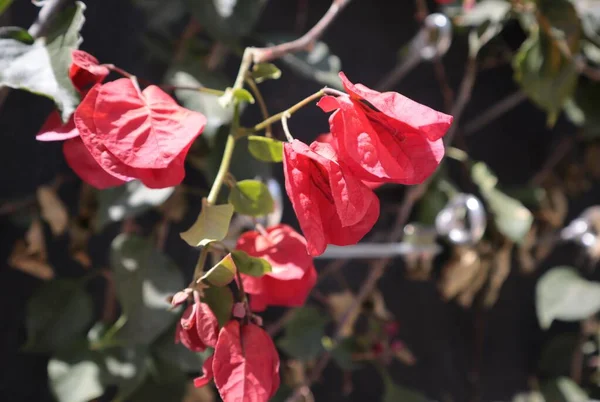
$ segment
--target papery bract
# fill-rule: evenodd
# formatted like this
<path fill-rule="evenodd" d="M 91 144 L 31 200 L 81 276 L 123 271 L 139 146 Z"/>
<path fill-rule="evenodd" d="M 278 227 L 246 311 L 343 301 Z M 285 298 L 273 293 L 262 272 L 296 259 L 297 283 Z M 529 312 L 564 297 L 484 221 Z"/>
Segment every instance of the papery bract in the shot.
<path fill-rule="evenodd" d="M 48 117 L 36 136 L 36 140 L 41 141 L 62 141 L 73 138 L 78 137 L 79 133 L 76 128 L 73 118 L 72 116 L 68 122 L 64 124 L 58 111 L 53 111 Z"/>
<path fill-rule="evenodd" d="M 135 168 L 127 165 L 110 152 L 103 143 L 103 137 L 99 135 L 96 123 L 102 116 L 96 114 L 95 110 L 101 87 L 100 85 L 95 85 L 88 93 L 75 112 L 74 121 L 84 143 L 92 156 L 101 167 L 112 175 L 124 181 L 129 181 L 137 178 L 149 188 L 161 188 L 179 185 L 185 176 L 184 162 L 188 151 L 192 144 L 191 142 L 185 145 L 178 154 L 166 168 Z M 133 131 L 136 127 L 130 127 Z M 136 152 L 135 148 L 130 152 Z"/>
<path fill-rule="evenodd" d="M 221 329 L 214 354 L 213 369 L 215 383 L 224 402 L 265 402 L 276 393 L 279 386 L 279 357 L 272 340 L 263 329 L 251 323 L 241 326 L 238 321 L 232 320 Z"/>
<path fill-rule="evenodd" d="M 100 65 L 97 59 L 87 52 L 80 50 L 74 50 L 72 53 L 72 63 L 69 70 L 69 76 L 73 84 L 81 93 L 85 93 L 94 85 L 103 81 L 110 72 L 110 70 L 105 66 Z"/>
<path fill-rule="evenodd" d="M 356 244 L 374 225 L 379 215 L 379 201 L 375 194 L 348 170 L 342 167 L 343 162 L 338 160 L 335 150 L 330 144 L 313 142 L 310 147 L 297 140 L 284 144 L 284 159 L 283 159 L 286 190 L 297 216 L 304 235 L 307 241 L 307 249 L 310 255 L 316 256 L 323 253 L 327 244 L 342 245 Z"/>
<path fill-rule="evenodd" d="M 212 365 L 213 365 L 214 355 L 210 355 L 204 362 L 202 367 L 203 375 L 194 379 L 194 383 L 195 387 L 199 388 L 204 386 L 208 384 L 214 377 Z"/>
<path fill-rule="evenodd" d="M 194 304 L 196 307 L 196 318 L 195 327 L 202 342 L 206 345 L 214 348 L 216 346 L 219 330 L 218 322 L 216 317 L 208 305 L 207 303 L 197 302 Z"/>
<path fill-rule="evenodd" d="M 258 277 L 242 274 L 244 291 L 251 295 L 250 306 L 252 311 L 263 311 L 268 305 L 293 307 L 302 306 L 316 282 L 317 276 L 312 257 L 308 255 L 306 248 L 306 240 L 289 226 L 280 224 L 266 229 L 266 233 L 262 234 L 256 231 L 249 231 L 242 234 L 238 240 L 236 248 L 245 252 L 251 256 L 265 259 L 272 266 L 272 271 L 262 276 Z"/>
<path fill-rule="evenodd" d="M 196 327 L 197 306 L 195 303 L 188 306 L 185 310 L 176 328 L 175 339 L 175 343 L 181 343 L 190 350 L 196 352 L 200 352 L 205 350 L 207 346 L 200 337 Z"/>
<path fill-rule="evenodd" d="M 131 79 L 123 78 L 101 86 L 95 102 L 93 114 L 97 136 L 108 151 L 126 165 L 135 168 L 149 169 L 166 168 L 189 146 L 202 131 L 207 121 L 204 115 L 181 107 L 167 94 L 156 86 L 152 85 L 140 91 Z"/>
<path fill-rule="evenodd" d="M 453 117 L 434 110 L 395 92 L 380 93 L 360 84 L 353 85 L 342 72 L 340 77 L 349 96 L 324 96 L 317 104 L 326 112 L 334 111 L 329 120 L 331 132 L 337 140 L 338 150 L 340 157 L 352 172 L 363 180 L 375 182 L 392 182 L 406 184 L 417 184 L 422 182 L 434 172 L 444 155 L 444 147 L 441 138 L 449 130 Z"/>
<path fill-rule="evenodd" d="M 319 135 L 316 139 L 317 142 L 330 143 L 337 153 L 337 141 L 335 137 L 330 133 L 326 133 Z M 366 180 L 362 180 L 363 183 L 368 187 L 374 190 L 380 187 L 386 183 L 380 182 L 371 182 Z"/>
<path fill-rule="evenodd" d="M 63 153 L 66 161 L 69 166 L 82 180 L 98 189 L 105 189 L 121 185 L 126 182 L 107 172 L 97 163 L 83 143 L 82 139 L 78 137 L 67 140 L 63 144 Z"/>

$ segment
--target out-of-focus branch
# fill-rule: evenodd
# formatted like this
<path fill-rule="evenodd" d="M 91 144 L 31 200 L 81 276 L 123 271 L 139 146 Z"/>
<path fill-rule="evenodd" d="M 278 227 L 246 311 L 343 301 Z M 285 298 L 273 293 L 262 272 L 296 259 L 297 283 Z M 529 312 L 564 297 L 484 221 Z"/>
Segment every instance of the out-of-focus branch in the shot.
<path fill-rule="evenodd" d="M 333 0 L 329 9 L 317 23 L 305 34 L 301 37 L 295 40 L 277 45 L 263 48 L 252 48 L 252 61 L 255 63 L 267 62 L 281 57 L 289 53 L 300 51 L 309 48 L 323 33 L 344 7 L 348 4 L 350 0 Z"/>
<path fill-rule="evenodd" d="M 484 111 L 477 117 L 465 124 L 463 131 L 464 135 L 470 135 L 476 132 L 518 105 L 527 100 L 527 96 L 523 91 L 519 90 L 502 99 L 486 110 Z"/>

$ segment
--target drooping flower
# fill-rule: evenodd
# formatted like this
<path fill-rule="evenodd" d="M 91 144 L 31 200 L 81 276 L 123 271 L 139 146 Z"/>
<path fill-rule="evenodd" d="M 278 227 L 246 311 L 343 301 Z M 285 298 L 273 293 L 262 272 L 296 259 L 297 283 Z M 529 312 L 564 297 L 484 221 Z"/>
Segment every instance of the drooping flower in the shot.
<path fill-rule="evenodd" d="M 276 348 L 268 334 L 260 327 L 251 323 L 242 326 L 237 320 L 232 320 L 221 329 L 215 349 L 212 365 L 212 371 L 215 383 L 220 395 L 224 402 L 267 402 L 276 392 L 280 384 L 279 371 L 280 361 Z"/>
<path fill-rule="evenodd" d="M 244 291 L 251 295 L 250 300 L 250 308 L 254 311 L 263 311 L 268 306 L 278 306 L 295 307 L 302 306 L 316 282 L 317 274 L 312 257 L 308 256 L 306 240 L 289 226 L 282 224 L 267 228 L 263 234 L 256 231 L 249 231 L 242 234 L 238 240 L 236 248 L 245 252 L 251 256 L 265 259 L 272 266 L 272 271 L 262 276 L 258 277 L 242 274 L 242 279 Z"/>
<path fill-rule="evenodd" d="M 72 53 L 72 63 L 69 70 L 69 76 L 73 84 L 81 93 L 85 94 L 92 87 L 96 84 L 102 82 L 111 71 L 106 66 L 100 65 L 98 59 L 86 52 L 81 50 L 74 50 Z"/>
<path fill-rule="evenodd" d="M 214 314 L 208 305 L 197 300 L 196 302 L 188 306 L 185 310 L 176 328 L 175 343 L 181 343 L 189 349 L 196 352 L 204 351 L 208 347 L 215 347 L 218 335 L 218 322 Z"/>
<path fill-rule="evenodd" d="M 395 92 L 386 92 L 382 93 L 372 90 L 361 84 L 352 84 L 342 72 L 340 77 L 348 95 L 323 97 L 317 104 L 326 112 L 334 111 L 329 120 L 331 133 L 337 140 L 339 157 L 355 175 L 363 180 L 374 182 L 391 182 L 405 184 L 417 184 L 422 182 L 434 172 L 444 155 L 443 137 L 452 123 L 452 116 L 439 112 Z"/>
<path fill-rule="evenodd" d="M 344 162 L 340 160 L 331 144 L 313 142 L 310 147 L 297 140 L 284 144 L 284 155 L 283 159 L 286 191 L 291 201 L 306 240 L 308 253 L 313 256 L 323 254 L 327 244 L 342 245 L 356 244 L 374 225 L 379 215 L 379 201 L 376 195 L 356 177 L 343 166 Z"/>

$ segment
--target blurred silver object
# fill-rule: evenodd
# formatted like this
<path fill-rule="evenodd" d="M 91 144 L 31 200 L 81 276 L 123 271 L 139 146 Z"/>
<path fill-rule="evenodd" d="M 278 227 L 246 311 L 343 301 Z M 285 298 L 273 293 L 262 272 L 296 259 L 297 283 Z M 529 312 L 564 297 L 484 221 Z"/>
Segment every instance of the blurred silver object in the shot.
<path fill-rule="evenodd" d="M 450 242 L 457 245 L 473 245 L 480 241 L 485 232 L 487 221 L 486 213 L 482 202 L 474 195 L 459 193 L 451 199 L 445 207 L 436 215 L 435 226 L 439 235 L 447 237 Z"/>
<path fill-rule="evenodd" d="M 583 212 L 580 216 L 569 223 L 570 224 L 560 231 L 560 239 L 564 241 L 572 241 L 585 248 L 592 248 L 597 244 L 600 231 L 600 206 L 592 206 L 583 211 Z"/>
<path fill-rule="evenodd" d="M 376 87 L 377 90 L 382 91 L 387 90 L 393 87 L 408 73 L 423 61 L 430 61 L 445 55 L 451 45 L 452 39 L 452 24 L 449 18 L 443 14 L 439 13 L 433 13 L 426 17 L 420 30 L 407 46 L 407 54 L 399 61 L 397 65 Z"/>

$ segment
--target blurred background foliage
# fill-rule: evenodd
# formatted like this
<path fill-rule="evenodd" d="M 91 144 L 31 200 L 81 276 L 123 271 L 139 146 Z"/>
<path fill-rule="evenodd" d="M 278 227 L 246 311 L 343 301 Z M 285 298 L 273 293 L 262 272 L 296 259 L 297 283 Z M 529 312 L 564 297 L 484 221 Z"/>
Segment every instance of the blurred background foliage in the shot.
<path fill-rule="evenodd" d="M 432 180 L 423 186 L 410 217 L 413 227 L 432 225 L 438 213 L 459 191 L 478 195 L 488 211 L 488 227 L 482 240 L 473 246 L 455 246 L 438 238 L 444 249 L 440 255 L 416 254 L 394 260 L 377 289 L 349 320 L 341 321 L 369 272 L 370 261 L 318 263 L 321 279 L 307 306 L 291 311 L 269 310 L 262 316 L 282 355 L 282 386 L 275 400 L 283 400 L 310 375 L 322 353 L 331 353 L 332 359 L 306 398 L 321 401 L 583 401 L 599 397 L 600 287 L 596 264 L 600 256 L 599 213 L 593 208 L 584 216 L 587 238 L 572 242 L 560 241 L 559 231 L 600 198 L 600 2 L 593 0 L 370 1 L 353 0 L 311 48 L 276 60 L 282 78 L 259 84 L 268 112 L 277 113 L 324 86 L 340 88 L 337 74 L 342 68 L 352 80 L 373 87 L 402 67 L 424 17 L 435 10 L 450 16 L 455 30 L 447 54 L 422 63 L 399 79 L 388 80 L 385 89 L 398 91 L 420 102 L 455 115 L 454 147 Z M 169 311 L 166 299 L 190 280 L 198 254 L 178 237 L 194 221 L 218 166 L 232 112 L 219 106 L 213 95 L 184 91 L 173 93 L 185 107 L 203 112 L 209 119 L 207 128 L 189 152 L 186 181 L 179 187 L 153 191 L 136 182 L 100 192 L 83 185 L 67 167 L 58 144 L 35 142 L 35 135 L 53 106 L 51 98 L 68 111 L 78 100 L 63 93 L 40 97 L 28 92 L 1 90 L 0 126 L 4 143 L 0 150 L 0 225 L 2 260 L 0 275 L 0 401 L 79 401 L 212 401 L 219 398 L 211 387 L 194 389 L 190 379 L 199 372 L 204 357 L 172 343 L 178 311 Z M 31 35 L 9 27 L 32 27 L 40 8 L 26 0 L 0 1 L 0 82 L 37 92 L 38 81 L 26 75 L 44 72 L 44 79 L 58 80 L 51 71 L 67 59 L 54 47 L 58 40 L 77 42 L 77 29 L 83 38 L 80 48 L 93 54 L 103 63 L 112 63 L 150 82 L 221 89 L 232 85 L 244 46 L 282 43 L 306 32 L 328 10 L 328 0 L 112 0 L 86 2 L 86 10 L 70 1 L 59 1 L 65 8 L 46 32 Z M 279 166 L 253 159 L 245 146 L 237 146 L 231 171 L 238 180 L 255 178 L 283 180 Z M 367 241 L 379 241 L 389 232 L 407 189 L 397 185 L 379 188 L 383 215 Z M 327 118 L 315 107 L 307 107 L 289 122 L 295 136 L 307 142 L 327 131 Z M 1 45 L 6 38 L 18 39 L 37 62 L 33 65 Z M 206 294 L 211 305 L 227 306 L 233 301 L 227 288 Z M 252 104 L 243 111 L 242 123 L 250 125 L 262 120 L 261 109 Z M 229 235 L 233 239 L 251 223 L 237 218 Z M 288 200 L 284 200 L 284 221 L 296 225 Z M 329 338 L 340 323 L 343 341 L 336 345 Z M 433 242 L 435 237 L 406 236 L 405 242 Z M 274 125 L 274 136 L 284 138 L 280 125 Z"/>

